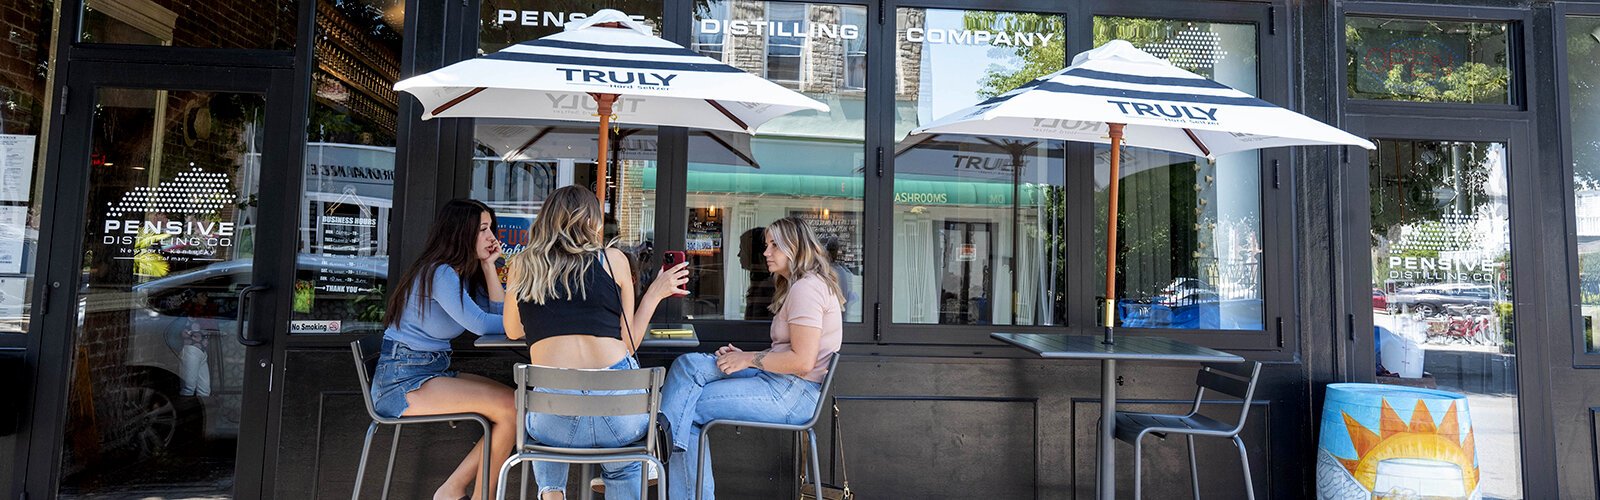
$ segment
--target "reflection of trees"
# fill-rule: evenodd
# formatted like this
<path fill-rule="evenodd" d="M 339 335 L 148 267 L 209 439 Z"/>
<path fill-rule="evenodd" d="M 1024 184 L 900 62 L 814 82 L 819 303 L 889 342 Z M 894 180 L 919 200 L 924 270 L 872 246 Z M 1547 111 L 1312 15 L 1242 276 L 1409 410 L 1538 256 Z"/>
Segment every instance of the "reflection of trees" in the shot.
<path fill-rule="evenodd" d="M 360 32 L 371 42 L 391 47 L 401 47 L 402 35 L 400 31 L 403 21 L 403 14 L 399 0 L 323 0 L 340 13 L 345 20 L 357 26 Z M 389 4 L 381 7 L 373 3 Z"/>
<path fill-rule="evenodd" d="M 964 15 L 963 23 L 966 30 L 1002 31 L 1057 34 L 1044 44 L 1031 46 L 1020 44 L 1013 47 L 993 46 L 989 52 L 990 59 L 1009 59 L 1007 66 L 991 63 L 980 81 L 979 95 L 986 98 L 1002 94 L 1027 82 L 1065 67 L 1064 18 L 1058 15 L 983 11 L 971 11 Z"/>
<path fill-rule="evenodd" d="M 1371 161 L 1371 225 L 1375 244 L 1378 238 L 1393 239 L 1400 227 L 1425 222 L 1439 220 L 1448 214 L 1471 214 L 1491 200 L 1486 191 L 1490 173 L 1488 165 L 1490 143 L 1429 141 L 1423 142 L 1397 141 L 1380 141 L 1380 148 Z"/>
<path fill-rule="evenodd" d="M 1600 190 L 1600 88 L 1600 41 L 1590 36 L 1592 30 L 1600 27 L 1600 20 L 1569 20 L 1567 47 L 1568 68 L 1571 73 L 1568 80 L 1569 101 L 1572 131 L 1572 149 L 1576 180 L 1580 190 Z"/>
<path fill-rule="evenodd" d="M 1397 99 L 1439 102 L 1490 103 L 1505 101 L 1510 81 L 1510 69 L 1505 60 L 1506 32 L 1503 25 L 1446 21 L 1356 18 L 1345 26 L 1347 58 L 1347 83 L 1351 95 L 1371 99 Z M 1419 47 L 1426 45 L 1445 47 L 1461 46 L 1473 54 L 1469 59 L 1499 56 L 1502 60 L 1492 62 L 1494 66 L 1478 61 L 1456 61 L 1441 54 L 1429 54 Z M 1363 59 L 1375 50 L 1391 66 L 1378 75 L 1367 75 L 1365 81 L 1382 89 L 1362 89 L 1358 83 L 1363 81 Z"/>

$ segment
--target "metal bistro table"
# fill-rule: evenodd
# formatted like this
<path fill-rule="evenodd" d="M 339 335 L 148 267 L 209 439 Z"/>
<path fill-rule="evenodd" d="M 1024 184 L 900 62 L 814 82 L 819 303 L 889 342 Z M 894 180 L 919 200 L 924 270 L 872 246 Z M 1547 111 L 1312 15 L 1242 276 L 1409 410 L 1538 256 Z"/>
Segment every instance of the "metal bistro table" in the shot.
<path fill-rule="evenodd" d="M 1046 359 L 1067 359 L 1100 360 L 1102 368 L 1101 396 L 1102 407 L 1097 448 L 1097 483 L 1098 499 L 1115 500 L 1115 474 L 1114 435 L 1116 403 L 1116 364 L 1118 360 L 1133 361 L 1188 362 L 1207 363 L 1239 363 L 1245 360 L 1237 355 L 1160 337 L 1140 336 L 1123 336 L 1114 339 L 1114 343 L 1105 343 L 1102 336 L 1034 333 L 991 333 L 992 338 L 1034 353 Z"/>
<path fill-rule="evenodd" d="M 652 323 L 645 337 L 641 340 L 640 347 L 645 348 L 665 347 L 670 348 L 691 348 L 698 347 L 699 341 L 693 325 L 689 324 L 665 323 Z M 526 348 L 528 345 L 524 339 L 509 339 L 503 334 L 497 335 L 484 335 L 477 338 L 474 342 L 474 347 L 503 347 Z M 663 335 L 659 333 L 672 330 L 687 331 L 688 335 Z"/>
<path fill-rule="evenodd" d="M 641 340 L 640 348 L 693 348 L 699 345 L 697 334 L 692 324 L 666 323 L 651 323 L 645 338 Z M 474 347 L 505 347 L 526 349 L 528 345 L 524 339 L 510 339 L 502 334 L 497 335 L 482 335 L 474 341 Z M 594 493 L 587 482 L 589 478 L 594 477 L 594 464 L 582 464 L 580 476 L 584 481 L 580 498 L 584 500 L 592 500 Z M 687 331 L 688 335 L 664 335 L 660 332 L 673 331 Z"/>

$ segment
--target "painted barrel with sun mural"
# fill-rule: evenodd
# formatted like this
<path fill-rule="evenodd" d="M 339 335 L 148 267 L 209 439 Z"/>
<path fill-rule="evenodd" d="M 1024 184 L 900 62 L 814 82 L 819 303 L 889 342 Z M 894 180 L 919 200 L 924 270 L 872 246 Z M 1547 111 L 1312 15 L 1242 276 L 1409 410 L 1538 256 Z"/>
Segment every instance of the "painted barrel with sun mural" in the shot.
<path fill-rule="evenodd" d="M 1321 424 L 1317 466 L 1318 498 L 1326 500 L 1450 499 L 1479 500 L 1479 467 L 1475 451 L 1475 442 L 1465 396 L 1444 391 L 1375 384 L 1337 383 L 1328 385 Z"/>

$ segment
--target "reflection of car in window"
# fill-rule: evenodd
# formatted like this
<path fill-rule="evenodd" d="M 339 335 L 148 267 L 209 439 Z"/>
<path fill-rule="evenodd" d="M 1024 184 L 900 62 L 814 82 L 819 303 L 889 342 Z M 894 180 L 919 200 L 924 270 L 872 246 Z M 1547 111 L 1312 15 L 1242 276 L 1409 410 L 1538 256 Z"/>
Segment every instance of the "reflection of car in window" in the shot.
<path fill-rule="evenodd" d="M 1445 314 L 1450 306 L 1493 306 L 1496 302 L 1496 289 L 1489 285 L 1458 283 L 1421 285 L 1403 288 L 1390 295 L 1387 302 L 1388 308 L 1392 310 L 1403 310 L 1422 316 L 1433 316 Z"/>
<path fill-rule="evenodd" d="M 1216 290 L 1200 279 L 1192 278 L 1177 278 L 1159 291 L 1157 295 L 1157 303 L 1168 305 L 1188 305 L 1209 302 L 1217 302 L 1220 298 Z"/>
<path fill-rule="evenodd" d="M 127 308 L 131 332 L 124 364 L 137 373 L 126 390 L 170 411 L 171 418 L 147 424 L 160 427 L 161 442 L 140 444 L 156 452 L 178 439 L 198 437 L 221 438 L 237 436 L 245 348 L 236 340 L 239 292 L 252 284 L 252 263 L 249 259 L 218 262 L 202 268 L 167 276 L 133 286 L 130 298 L 92 307 Z M 387 278 L 387 257 L 343 257 L 300 255 L 297 264 L 297 277 L 314 280 L 318 273 L 327 272 L 375 283 Z M 369 333 L 382 331 L 381 321 L 360 321 L 353 317 L 342 318 L 340 333 Z M 345 295 L 332 294 L 321 301 L 349 304 Z"/>

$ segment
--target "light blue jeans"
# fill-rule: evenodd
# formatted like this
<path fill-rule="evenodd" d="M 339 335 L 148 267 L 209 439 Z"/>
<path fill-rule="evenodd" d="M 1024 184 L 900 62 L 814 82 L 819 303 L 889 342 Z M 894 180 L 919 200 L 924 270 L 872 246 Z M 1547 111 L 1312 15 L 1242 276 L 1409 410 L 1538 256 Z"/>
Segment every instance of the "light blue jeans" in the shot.
<path fill-rule="evenodd" d="M 530 413 L 526 423 L 529 436 L 541 444 L 573 448 L 599 448 L 620 447 L 637 442 L 647 434 L 648 416 L 644 414 L 615 417 L 583 417 Z M 601 464 L 601 476 L 606 488 L 606 498 L 610 500 L 638 500 L 641 490 L 641 466 L 637 461 Z M 569 468 L 569 463 L 540 461 L 533 464 L 535 477 L 541 497 L 547 491 L 560 491 L 565 494 Z M 634 369 L 639 365 L 631 355 L 609 368 L 613 370 Z M 576 393 L 596 395 L 625 394 L 631 391 L 566 391 L 548 390 L 544 392 Z"/>
<path fill-rule="evenodd" d="M 662 412 L 671 425 L 673 448 L 669 463 L 669 500 L 692 500 L 698 466 L 696 458 L 703 425 L 713 420 L 729 419 L 788 424 L 798 424 L 806 421 L 814 414 L 820 394 L 820 384 L 792 375 L 777 374 L 752 368 L 724 375 L 717 366 L 715 357 L 709 354 L 694 353 L 679 356 L 669 371 L 664 385 Z M 714 482 L 708 457 L 701 499 L 708 500 L 714 499 Z"/>

